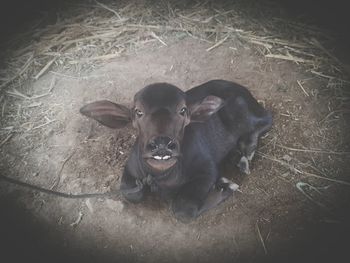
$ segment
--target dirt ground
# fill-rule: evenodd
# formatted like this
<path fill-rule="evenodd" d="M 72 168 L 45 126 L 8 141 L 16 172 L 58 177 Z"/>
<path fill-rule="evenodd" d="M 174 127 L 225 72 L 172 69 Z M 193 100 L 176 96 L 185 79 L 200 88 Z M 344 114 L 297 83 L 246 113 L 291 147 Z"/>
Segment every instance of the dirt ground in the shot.
<path fill-rule="evenodd" d="M 208 45 L 192 39 L 185 39 L 167 47 L 146 49 L 132 56 L 125 56 L 111 62 L 82 78 L 48 74 L 34 84 L 32 94 L 43 94 L 55 78 L 55 86 L 50 95 L 34 102 L 41 103 L 40 107 L 29 107 L 34 101 L 20 101 L 27 122 L 33 122 L 34 127 L 26 133 L 14 136 L 9 144 L 3 146 L 1 170 L 28 182 L 50 188 L 60 176 L 57 190 L 74 193 L 91 192 L 102 192 L 118 186 L 122 169 L 135 138 L 135 132 L 130 128 L 116 131 L 100 126 L 78 114 L 79 108 L 86 103 L 98 99 L 109 99 L 122 103 L 130 102 L 135 92 L 149 83 L 165 81 L 186 89 L 211 79 L 225 79 L 235 81 L 247 86 L 258 100 L 274 113 L 274 128 L 261 142 L 259 153 L 253 162 L 252 173 L 248 176 L 241 175 L 233 163 L 228 160 L 222 169 L 226 176 L 240 184 L 242 192 L 190 224 L 183 224 L 175 220 L 167 206 L 156 200 L 137 205 L 128 204 L 118 199 L 103 199 L 69 200 L 31 192 L 1 184 L 3 198 L 14 198 L 38 225 L 45 226 L 53 236 L 43 233 L 36 241 L 40 247 L 52 242 L 62 247 L 80 251 L 89 259 L 102 257 L 115 259 L 124 258 L 136 262 L 228 261 L 253 262 L 272 257 L 291 258 L 300 257 L 303 252 L 315 258 L 321 257 L 325 251 L 318 249 L 313 252 L 315 243 L 321 243 L 325 248 L 335 243 L 323 231 L 330 229 L 343 229 L 344 218 L 333 210 L 339 205 L 339 192 L 348 186 L 302 176 L 278 162 L 295 167 L 303 167 L 311 172 L 318 171 L 339 179 L 346 177 L 349 165 L 342 155 L 291 151 L 282 147 L 299 148 L 303 147 L 339 151 L 337 143 L 346 135 L 339 129 L 325 130 L 320 129 L 319 123 L 327 114 L 327 105 L 322 98 L 308 98 L 296 85 L 295 80 L 306 80 L 308 93 L 316 92 L 323 83 L 299 71 L 297 66 L 289 62 L 259 60 L 249 48 L 238 46 L 236 51 L 225 45 L 210 53 L 204 51 Z M 297 182 L 307 182 L 320 189 L 320 194 L 314 197 L 318 205 L 306 199 L 296 187 Z M 33 129 L 44 116 L 54 121 L 41 128 Z M 75 226 L 71 225 L 79 216 L 80 212 L 83 219 Z M 9 105 L 18 103 L 18 99 L 10 99 Z M 264 240 L 265 252 L 258 231 Z"/>
<path fill-rule="evenodd" d="M 239 41 L 224 43 L 209 52 L 205 50 L 212 45 L 200 40 L 187 37 L 180 39 L 165 39 L 168 45 L 160 47 L 151 43 L 134 52 L 112 59 L 88 73 L 80 75 L 68 70 L 64 73 L 48 72 L 36 81 L 25 86 L 25 94 L 33 99 L 7 96 L 1 121 L 2 139 L 8 130 L 14 130 L 10 139 L 1 145 L 0 173 L 37 185 L 69 193 L 103 192 L 118 188 L 123 167 L 136 136 L 135 131 L 130 127 L 119 130 L 108 129 L 79 114 L 79 108 L 86 103 L 102 98 L 128 104 L 138 90 L 153 82 L 169 82 L 185 90 L 212 79 L 223 79 L 237 82 L 247 87 L 262 104 L 274 114 L 274 128 L 262 139 L 249 176 L 241 175 L 230 156 L 222 165 L 222 173 L 240 185 L 241 192 L 189 224 L 178 222 L 167 205 L 154 197 L 141 204 L 130 204 L 119 198 L 96 198 L 72 200 L 35 192 L 1 182 L 0 189 L 1 219 L 0 224 L 1 258 L 8 262 L 34 259 L 38 262 L 66 262 L 70 261 L 105 262 L 321 262 L 348 262 L 349 228 L 349 132 L 348 112 L 334 110 L 339 102 L 339 96 L 329 89 L 329 79 L 308 72 L 300 65 L 294 62 L 264 57 L 255 49 Z"/>

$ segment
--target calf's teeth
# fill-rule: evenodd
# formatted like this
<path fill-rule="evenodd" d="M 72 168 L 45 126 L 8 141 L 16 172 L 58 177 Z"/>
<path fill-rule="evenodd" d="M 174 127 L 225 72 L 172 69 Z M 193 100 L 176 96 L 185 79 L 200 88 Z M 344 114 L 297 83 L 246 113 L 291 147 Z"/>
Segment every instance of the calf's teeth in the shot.
<path fill-rule="evenodd" d="M 167 155 L 163 156 L 153 156 L 154 159 L 159 160 L 167 160 L 171 158 L 171 156 Z"/>

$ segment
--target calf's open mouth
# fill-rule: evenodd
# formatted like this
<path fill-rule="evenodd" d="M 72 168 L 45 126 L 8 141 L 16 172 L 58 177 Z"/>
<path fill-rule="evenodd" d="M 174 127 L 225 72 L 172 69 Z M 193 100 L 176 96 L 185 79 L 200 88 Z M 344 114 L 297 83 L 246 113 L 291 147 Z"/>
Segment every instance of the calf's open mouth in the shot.
<path fill-rule="evenodd" d="M 158 171 L 164 171 L 169 169 L 176 164 L 177 160 L 177 157 L 169 154 L 159 155 L 155 154 L 155 155 L 146 158 L 146 161 L 149 166 L 153 169 L 157 170 Z"/>
<path fill-rule="evenodd" d="M 156 156 L 152 156 L 151 158 L 157 160 L 167 160 L 173 157 L 170 155 L 162 155 L 164 156 L 158 155 L 154 155 Z"/>

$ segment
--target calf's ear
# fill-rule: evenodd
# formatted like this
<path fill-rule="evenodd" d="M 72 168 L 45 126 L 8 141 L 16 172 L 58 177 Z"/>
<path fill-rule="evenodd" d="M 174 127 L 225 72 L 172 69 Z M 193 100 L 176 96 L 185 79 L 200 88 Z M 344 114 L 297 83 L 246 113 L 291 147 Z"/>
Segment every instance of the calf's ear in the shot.
<path fill-rule="evenodd" d="M 210 95 L 200 102 L 195 103 L 189 106 L 191 122 L 203 122 L 209 119 L 211 115 L 212 115 L 218 111 L 218 110 L 224 106 L 224 101 L 220 98 L 219 97 Z"/>
<path fill-rule="evenodd" d="M 131 116 L 130 109 L 125 106 L 118 104 L 105 100 L 97 101 L 88 104 L 84 106 L 80 109 L 80 113 L 84 115 L 97 121 L 103 125 L 115 129 L 122 128 L 128 124 L 131 120 Z"/>

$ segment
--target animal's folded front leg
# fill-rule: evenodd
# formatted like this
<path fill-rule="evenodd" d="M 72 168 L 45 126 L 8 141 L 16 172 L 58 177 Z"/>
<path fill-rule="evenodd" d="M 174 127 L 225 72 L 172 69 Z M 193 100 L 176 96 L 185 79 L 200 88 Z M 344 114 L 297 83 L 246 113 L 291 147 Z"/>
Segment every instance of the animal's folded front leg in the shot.
<path fill-rule="evenodd" d="M 210 190 L 200 209 L 199 214 L 201 214 L 206 211 L 218 205 L 229 197 L 233 195 L 234 192 L 238 190 L 239 186 L 235 183 L 224 177 L 221 177 L 217 182 Z"/>
<path fill-rule="evenodd" d="M 141 180 L 135 178 L 131 176 L 127 170 L 128 169 L 125 169 L 121 180 L 121 184 L 120 188 L 121 192 L 125 199 L 131 202 L 136 203 L 142 201 L 144 197 L 144 185 Z"/>
<path fill-rule="evenodd" d="M 223 177 L 221 177 L 216 183 L 212 183 L 204 181 L 195 181 L 185 186 L 174 201 L 172 209 L 176 218 L 181 221 L 186 223 L 202 214 L 204 212 L 216 206 L 227 199 L 229 197 L 238 189 L 238 185 Z"/>
<path fill-rule="evenodd" d="M 193 180 L 183 186 L 177 195 L 173 202 L 172 209 L 176 218 L 183 222 L 188 222 L 193 219 L 194 219 L 204 212 L 216 206 L 225 200 L 230 196 L 238 189 L 238 185 L 223 177 L 216 180 L 217 176 L 217 171 L 214 167 L 204 169 L 213 173 L 203 173 L 198 176 L 193 177 Z"/>

